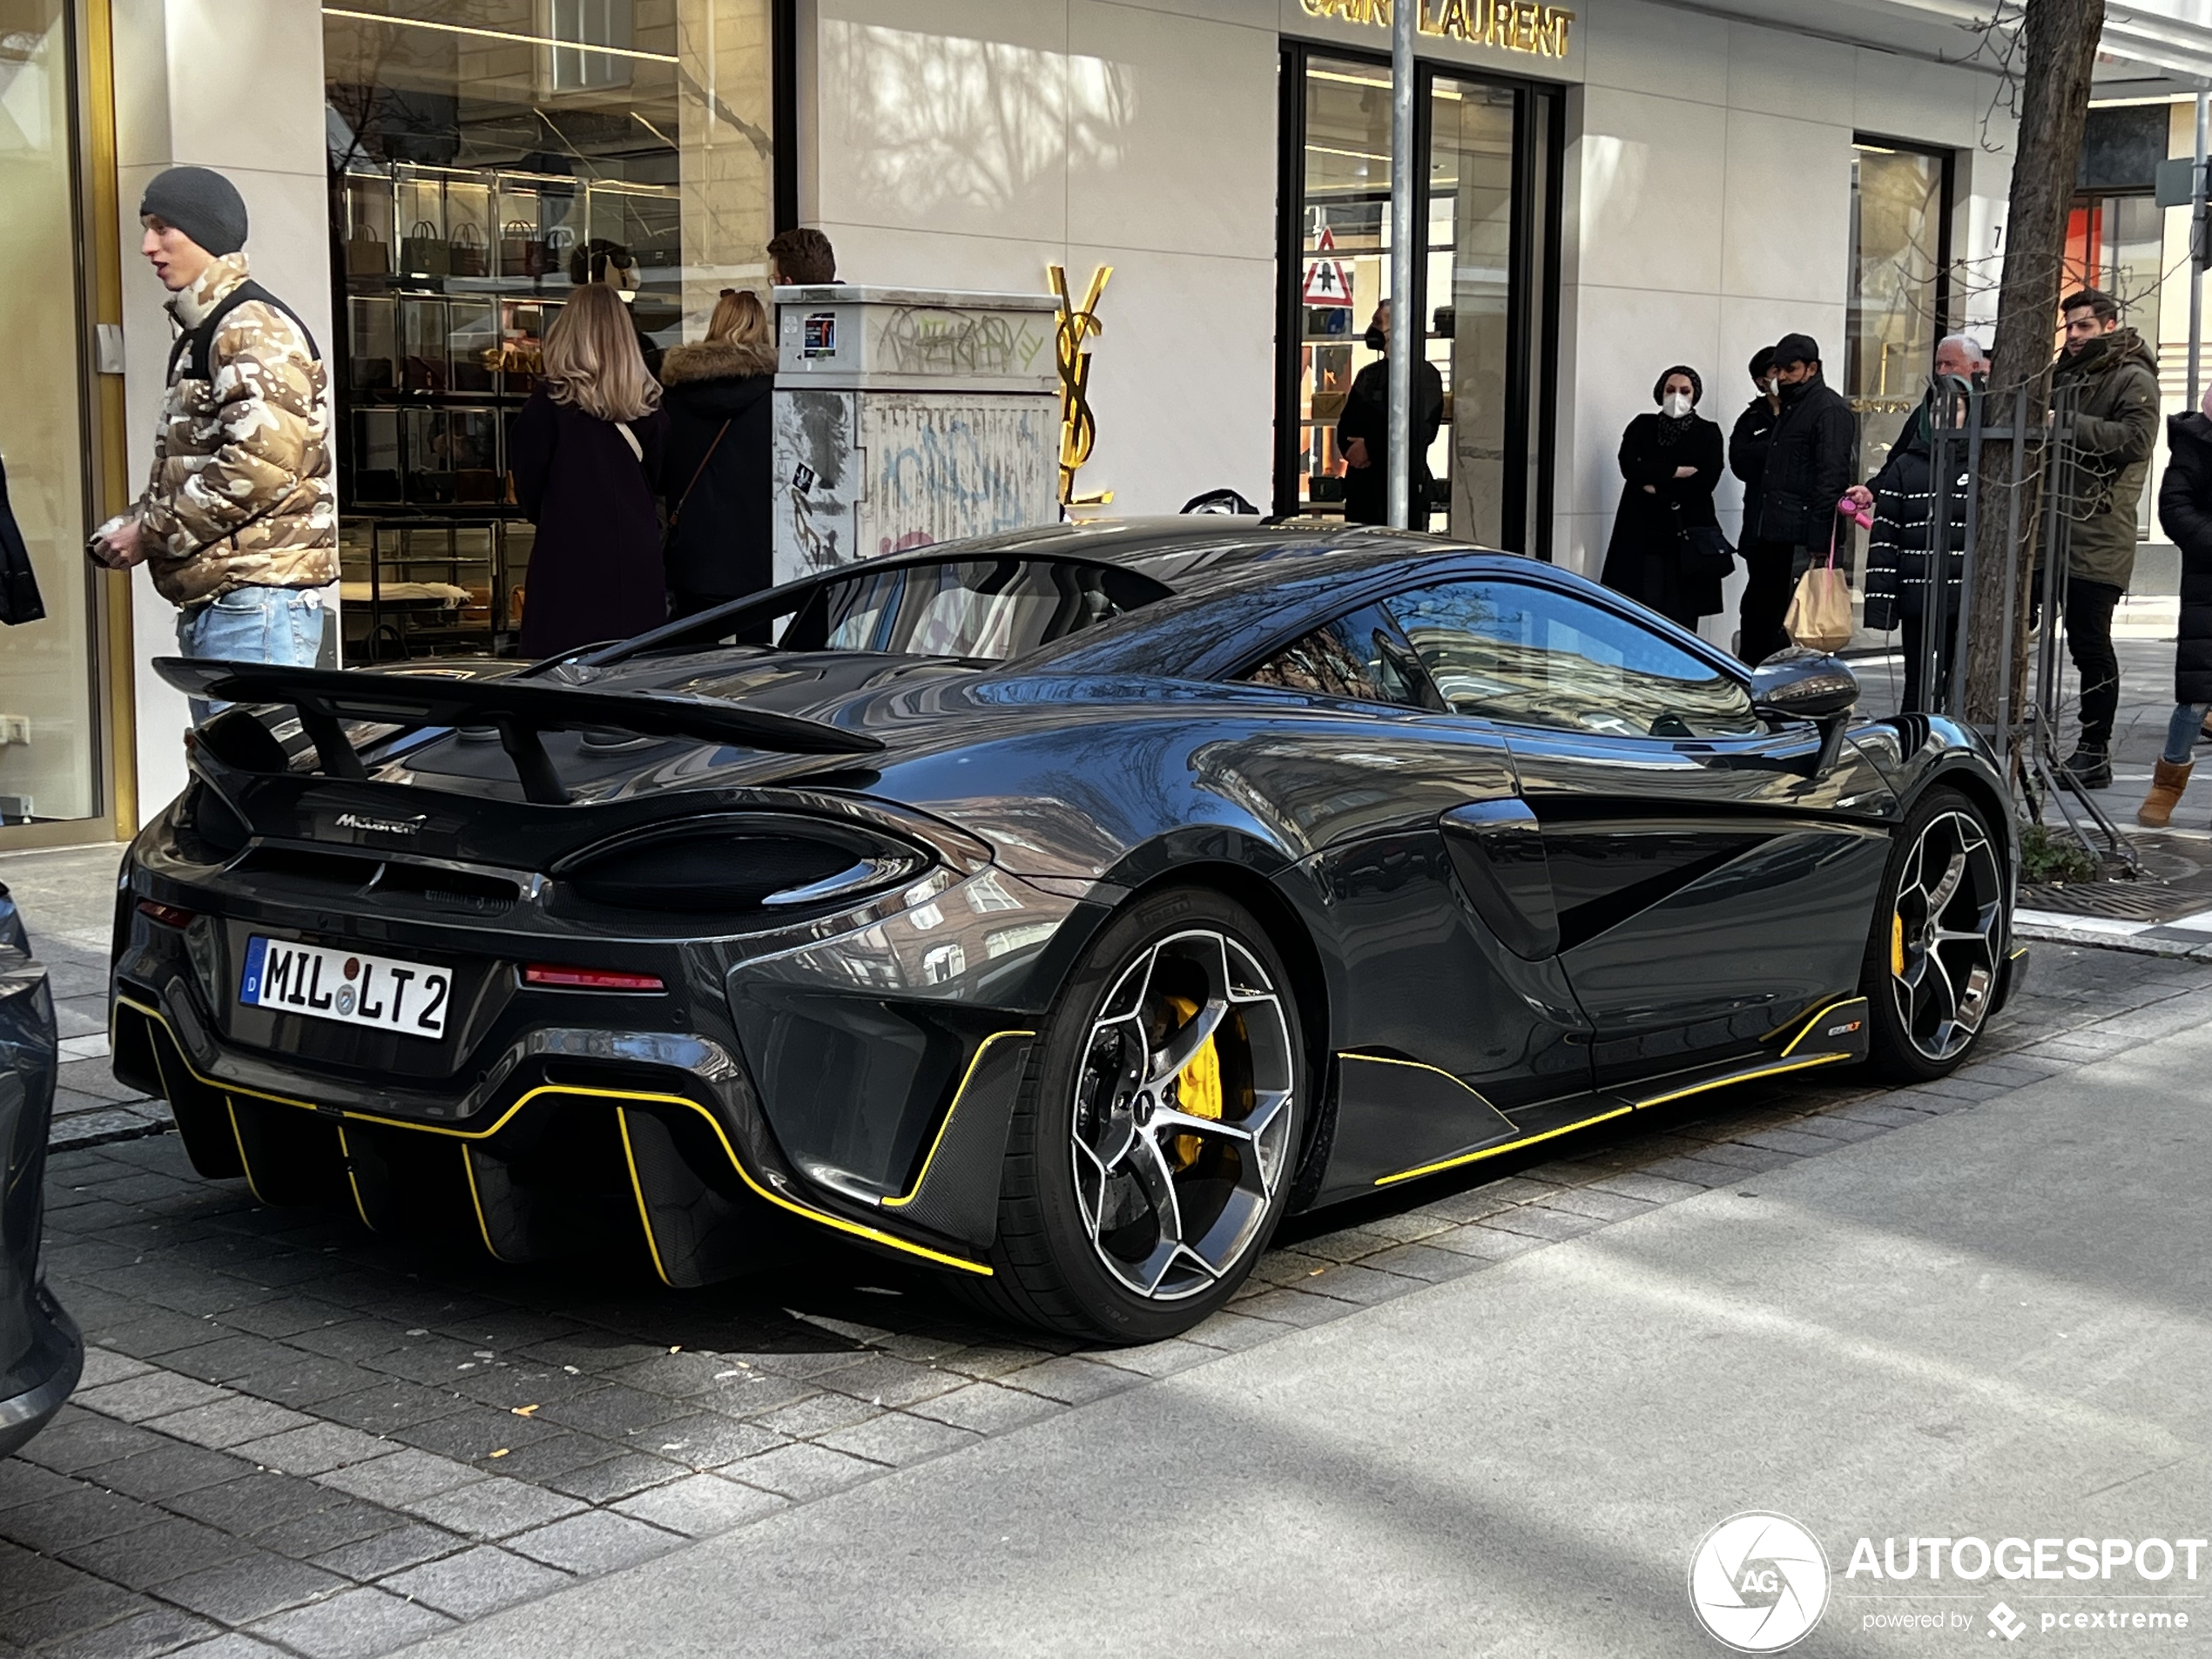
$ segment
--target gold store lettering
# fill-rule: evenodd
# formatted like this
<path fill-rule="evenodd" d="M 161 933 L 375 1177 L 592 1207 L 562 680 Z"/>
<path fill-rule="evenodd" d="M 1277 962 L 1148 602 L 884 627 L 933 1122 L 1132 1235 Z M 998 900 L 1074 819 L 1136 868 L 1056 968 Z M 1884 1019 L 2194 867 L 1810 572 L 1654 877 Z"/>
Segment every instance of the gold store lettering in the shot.
<path fill-rule="evenodd" d="M 1575 14 L 1564 7 L 1535 3 L 1534 0 L 1419 0 L 1418 30 L 1441 38 L 1550 57 L 1565 57 Z M 1388 28 L 1392 20 L 1393 0 L 1301 0 L 1308 16 Z"/>

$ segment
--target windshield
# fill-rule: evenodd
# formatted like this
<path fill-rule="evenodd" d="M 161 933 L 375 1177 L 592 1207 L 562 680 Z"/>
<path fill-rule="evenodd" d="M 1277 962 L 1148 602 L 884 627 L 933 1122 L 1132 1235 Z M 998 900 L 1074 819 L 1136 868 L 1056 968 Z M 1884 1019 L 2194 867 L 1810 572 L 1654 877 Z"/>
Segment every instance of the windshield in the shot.
<path fill-rule="evenodd" d="M 999 558 L 926 563 L 861 571 L 815 590 L 777 642 L 786 650 L 834 650 L 1006 660 L 1166 597 L 1169 590 L 1150 578 L 1120 567 L 1054 560 Z"/>

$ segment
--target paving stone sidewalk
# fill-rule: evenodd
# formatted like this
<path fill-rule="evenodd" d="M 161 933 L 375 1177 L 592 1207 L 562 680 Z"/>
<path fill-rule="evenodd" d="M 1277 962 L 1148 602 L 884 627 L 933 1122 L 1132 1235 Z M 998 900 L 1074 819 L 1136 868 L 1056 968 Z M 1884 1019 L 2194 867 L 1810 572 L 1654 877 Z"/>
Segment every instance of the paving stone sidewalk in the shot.
<path fill-rule="evenodd" d="M 1085 1353 L 976 1319 L 942 1282 L 826 1244 L 804 1271 L 683 1295 L 653 1289 L 643 1261 L 536 1271 L 417 1253 L 368 1235 L 341 1216 L 258 1209 L 238 1184 L 200 1181 L 170 1133 L 61 1150 L 50 1164 L 50 1274 L 92 1345 L 83 1389 L 51 1427 L 0 1469 L 0 1659 L 20 1654 L 366 1656 L 1127 1388 L 1674 1201 L 1979 1102 L 2212 1017 L 2212 968 L 2193 961 L 2047 946 L 1979 1062 L 1945 1082 L 1910 1090 L 1776 1084 L 1712 1095 L 1291 1224 L 1235 1303 L 1183 1341 Z"/>

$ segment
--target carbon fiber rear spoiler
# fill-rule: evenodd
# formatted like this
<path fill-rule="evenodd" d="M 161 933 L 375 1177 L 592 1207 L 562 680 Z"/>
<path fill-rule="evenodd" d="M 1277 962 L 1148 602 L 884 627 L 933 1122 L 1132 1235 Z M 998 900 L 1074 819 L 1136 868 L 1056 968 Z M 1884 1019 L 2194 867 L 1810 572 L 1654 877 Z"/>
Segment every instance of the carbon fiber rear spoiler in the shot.
<path fill-rule="evenodd" d="M 296 709 L 324 772 L 333 777 L 362 779 L 367 772 L 341 726 L 347 720 L 424 726 L 496 726 L 531 801 L 559 805 L 568 799 L 539 738 L 545 731 L 613 730 L 648 736 L 684 737 L 790 754 L 860 755 L 881 752 L 880 739 L 822 722 L 744 707 L 718 699 L 596 690 L 516 677 L 480 680 L 428 674 L 330 670 L 173 658 L 155 658 L 153 669 L 166 683 L 191 696 L 250 705 L 287 705 Z"/>

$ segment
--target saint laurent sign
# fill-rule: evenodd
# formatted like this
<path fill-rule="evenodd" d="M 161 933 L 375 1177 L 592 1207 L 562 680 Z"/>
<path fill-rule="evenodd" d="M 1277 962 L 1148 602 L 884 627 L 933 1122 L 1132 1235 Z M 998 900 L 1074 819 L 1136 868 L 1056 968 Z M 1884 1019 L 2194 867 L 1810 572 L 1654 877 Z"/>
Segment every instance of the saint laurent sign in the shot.
<path fill-rule="evenodd" d="M 1420 8 L 1416 27 L 1423 35 L 1547 57 L 1564 57 L 1575 14 L 1566 8 L 1524 0 L 1415 0 Z M 1301 0 L 1304 10 L 1311 17 L 1389 27 L 1393 0 Z"/>

